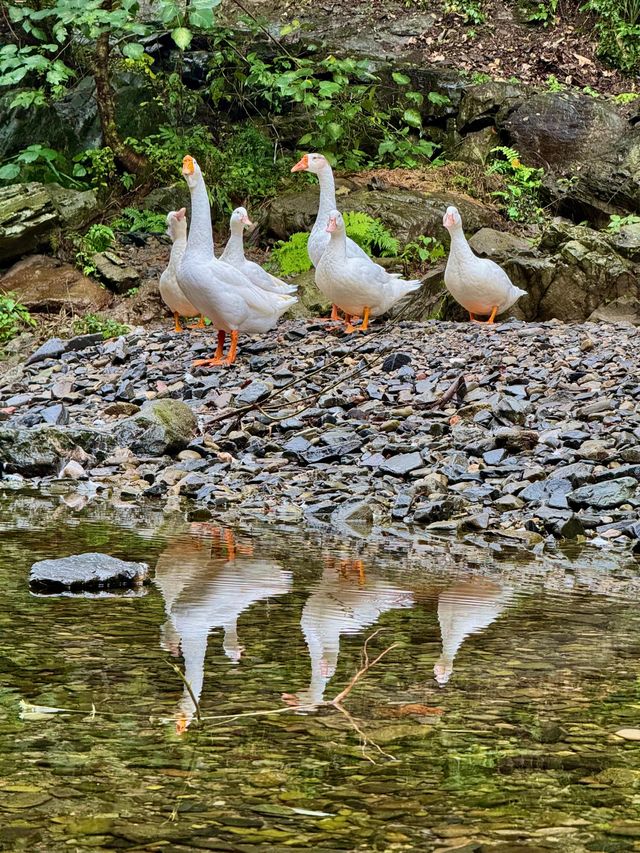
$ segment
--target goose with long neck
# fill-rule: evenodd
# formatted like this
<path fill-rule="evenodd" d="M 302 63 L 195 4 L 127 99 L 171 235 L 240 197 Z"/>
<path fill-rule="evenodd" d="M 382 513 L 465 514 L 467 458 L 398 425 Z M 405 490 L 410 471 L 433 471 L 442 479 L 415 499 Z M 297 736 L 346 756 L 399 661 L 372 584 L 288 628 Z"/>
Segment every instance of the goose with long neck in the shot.
<path fill-rule="evenodd" d="M 484 630 L 496 620 L 512 601 L 514 594 L 512 589 L 484 579 L 471 579 L 454 584 L 441 592 L 438 597 L 438 617 L 442 641 L 442 654 L 434 666 L 434 677 L 442 688 L 451 678 L 455 656 L 466 638 L 470 635 Z"/>
<path fill-rule="evenodd" d="M 449 232 L 451 239 L 451 245 L 444 276 L 445 285 L 455 300 L 469 312 L 470 320 L 475 322 L 475 315 L 488 316 L 487 324 L 492 324 L 496 316 L 507 310 L 522 296 L 526 296 L 527 292 L 515 286 L 503 269 L 490 259 L 478 258 L 473 252 L 464 234 L 461 217 L 457 208 L 449 206 L 443 218 L 443 225 Z"/>
<path fill-rule="evenodd" d="M 230 219 L 230 235 L 226 246 L 219 259 L 232 266 L 241 272 L 256 286 L 268 292 L 283 295 L 289 295 L 295 293 L 297 288 L 271 275 L 258 264 L 245 258 L 243 236 L 245 228 L 253 227 L 254 223 L 250 220 L 245 207 L 238 207 L 232 213 Z"/>
<path fill-rule="evenodd" d="M 218 344 L 214 358 L 195 361 L 193 366 L 232 365 L 236 357 L 239 332 L 259 333 L 268 331 L 276 325 L 279 317 L 298 300 L 294 297 L 269 293 L 257 287 L 240 271 L 215 257 L 210 208 L 206 187 L 199 165 L 193 157 L 185 155 L 182 171 L 191 193 L 191 224 L 186 247 L 178 272 L 178 283 L 189 300 L 203 315 L 208 317 L 218 332 Z M 227 358 L 222 358 L 226 333 L 231 334 L 231 345 Z"/>
<path fill-rule="evenodd" d="M 212 559 L 209 563 L 207 573 L 198 575 L 193 584 L 185 588 L 173 603 L 170 616 L 185 664 L 185 679 L 191 690 L 185 689 L 177 711 L 177 731 L 182 732 L 189 724 L 196 710 L 194 698 L 199 701 L 204 684 L 206 655 L 209 638 L 214 628 L 221 628 L 223 632 L 222 647 L 225 655 L 234 665 L 240 662 L 244 649 L 238 635 L 238 621 L 242 613 L 258 602 L 289 593 L 292 586 L 292 574 L 282 569 L 279 563 L 270 560 L 232 559 L 223 563 Z"/>
<path fill-rule="evenodd" d="M 291 172 L 306 171 L 317 176 L 320 192 L 317 216 L 309 237 L 307 248 L 309 257 L 314 267 L 317 267 L 324 251 L 329 243 L 329 238 L 326 232 L 326 226 L 329 213 L 336 208 L 335 182 L 332 168 L 325 156 L 318 153 L 307 153 L 292 167 Z M 369 258 L 366 253 L 357 243 L 347 236 L 346 241 L 347 253 L 348 257 Z M 331 320 L 338 320 L 338 307 L 334 303 L 332 307 Z"/>
<path fill-rule="evenodd" d="M 303 608 L 300 623 L 311 659 L 311 677 L 309 687 L 291 694 L 284 694 L 283 699 L 292 706 L 312 707 L 323 703 L 326 685 L 335 673 L 339 656 L 341 635 L 357 635 L 370 625 L 375 624 L 382 615 L 390 610 L 411 608 L 415 603 L 412 593 L 368 574 L 363 581 L 357 574 L 342 575 L 331 560 L 325 564 L 321 580 L 315 584 Z"/>
<path fill-rule="evenodd" d="M 182 291 L 177 281 L 177 272 L 186 248 L 187 236 L 186 207 L 176 211 L 170 211 L 167 216 L 167 235 L 172 239 L 172 246 L 168 265 L 160 277 L 159 288 L 161 298 L 173 313 L 175 325 L 175 333 L 184 331 L 180 325 L 180 317 L 192 317 L 198 314 L 196 308 L 191 304 Z M 205 328 L 204 320 L 201 314 L 199 323 L 188 328 Z"/>
<path fill-rule="evenodd" d="M 325 228 L 329 236 L 329 244 L 323 253 L 316 270 L 315 278 L 318 288 L 340 309 L 345 313 L 346 331 L 352 333 L 351 317 L 363 316 L 361 330 L 367 330 L 370 316 L 377 316 L 386 312 L 404 296 L 420 287 L 420 280 L 405 281 L 390 274 L 382 267 L 367 256 L 363 258 L 349 257 L 343 216 L 335 209 L 329 212 Z"/>

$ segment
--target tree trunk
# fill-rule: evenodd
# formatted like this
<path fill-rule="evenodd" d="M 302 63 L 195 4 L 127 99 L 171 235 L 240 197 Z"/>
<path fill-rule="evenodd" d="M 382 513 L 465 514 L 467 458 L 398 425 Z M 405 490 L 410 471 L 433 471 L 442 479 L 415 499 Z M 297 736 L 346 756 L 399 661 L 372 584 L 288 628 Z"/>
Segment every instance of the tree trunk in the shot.
<path fill-rule="evenodd" d="M 146 158 L 134 151 L 122 142 L 116 125 L 115 104 L 115 97 L 110 83 L 109 62 L 110 54 L 109 33 L 105 32 L 99 36 L 96 43 L 94 67 L 94 76 L 96 87 L 97 107 L 101 125 L 104 145 L 111 148 L 118 163 L 129 172 L 141 176 L 148 168 L 148 162 Z M 102 5 L 104 9 L 111 11 L 113 4 L 113 0 L 104 0 Z"/>

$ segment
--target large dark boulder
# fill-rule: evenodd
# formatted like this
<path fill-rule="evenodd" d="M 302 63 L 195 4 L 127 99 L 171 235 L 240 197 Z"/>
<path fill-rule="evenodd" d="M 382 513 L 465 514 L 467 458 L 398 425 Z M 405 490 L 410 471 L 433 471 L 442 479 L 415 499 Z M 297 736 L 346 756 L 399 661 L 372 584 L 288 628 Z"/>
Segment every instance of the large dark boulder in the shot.
<path fill-rule="evenodd" d="M 356 188 L 348 181 L 339 181 L 338 205 L 342 211 L 363 211 L 380 220 L 402 244 L 413 241 L 422 235 L 430 235 L 444 241 L 447 235 L 442 225 L 442 218 L 448 205 L 455 205 L 459 209 L 467 228 L 474 231 L 482 227 L 496 225 L 499 219 L 495 211 L 461 193 L 451 192 L 435 192 L 427 194 L 395 188 L 380 190 Z M 280 239 L 286 239 L 294 232 L 311 230 L 317 214 L 319 195 L 317 185 L 300 191 L 291 191 L 274 199 L 269 208 L 267 224 L 270 231 Z"/>
<path fill-rule="evenodd" d="M 498 116 L 496 122 L 498 130 L 509 145 L 517 149 L 525 163 L 545 169 L 544 188 L 549 198 L 556 203 L 557 211 L 577 221 L 585 219 L 597 225 L 607 224 L 610 214 L 640 210 L 640 130 L 631 124 L 619 106 L 609 101 L 578 93 L 563 92 L 559 93 L 544 92 L 532 95 L 512 110 Z"/>

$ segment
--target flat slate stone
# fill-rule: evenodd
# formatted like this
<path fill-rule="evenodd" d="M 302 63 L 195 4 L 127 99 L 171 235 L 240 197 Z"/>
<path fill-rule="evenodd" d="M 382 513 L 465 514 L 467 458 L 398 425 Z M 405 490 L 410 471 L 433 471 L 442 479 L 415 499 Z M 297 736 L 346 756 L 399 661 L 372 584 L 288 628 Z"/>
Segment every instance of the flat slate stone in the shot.
<path fill-rule="evenodd" d="M 139 586 L 147 579 L 148 565 L 144 563 L 126 562 L 104 554 L 90 552 L 63 558 L 38 561 L 32 565 L 29 579 L 30 587 L 38 591 L 54 594 L 66 590 L 93 590 L 106 588 Z"/>

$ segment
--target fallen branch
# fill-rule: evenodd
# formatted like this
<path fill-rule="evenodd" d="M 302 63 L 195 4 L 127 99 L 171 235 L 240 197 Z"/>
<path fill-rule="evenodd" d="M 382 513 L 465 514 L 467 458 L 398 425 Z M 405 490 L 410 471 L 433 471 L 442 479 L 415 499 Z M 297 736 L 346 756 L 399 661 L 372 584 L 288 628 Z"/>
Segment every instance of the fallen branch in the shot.
<path fill-rule="evenodd" d="M 447 391 L 436 400 L 426 405 L 426 408 L 434 409 L 441 408 L 456 395 L 461 402 L 466 392 L 466 384 L 464 374 L 457 377 Z"/>

